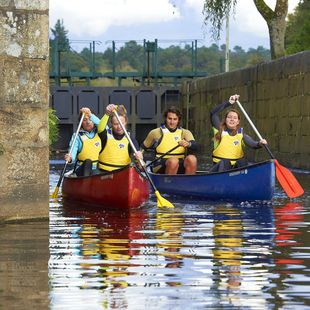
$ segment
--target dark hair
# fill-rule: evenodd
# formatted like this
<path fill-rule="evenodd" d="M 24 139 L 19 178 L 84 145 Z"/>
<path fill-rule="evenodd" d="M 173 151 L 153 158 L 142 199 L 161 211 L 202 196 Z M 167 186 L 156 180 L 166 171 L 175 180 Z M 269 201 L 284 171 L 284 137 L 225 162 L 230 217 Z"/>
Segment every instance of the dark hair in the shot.
<path fill-rule="evenodd" d="M 239 122 L 241 119 L 241 117 L 239 111 L 235 109 L 229 109 L 225 114 L 221 122 L 220 126 L 220 130 L 216 133 L 215 138 L 215 140 L 220 141 L 221 139 L 222 133 L 227 127 L 226 123 L 226 119 L 229 113 L 232 112 L 236 113 L 238 116 Z M 240 127 L 240 121 L 239 123 L 236 128 L 232 131 L 232 135 L 236 135 L 238 131 L 238 130 L 241 126 Z"/>
<path fill-rule="evenodd" d="M 168 113 L 172 113 L 176 114 L 179 120 L 178 122 L 178 126 L 180 125 L 182 117 L 182 115 L 179 109 L 174 106 L 172 106 L 167 109 L 166 110 L 163 114 L 164 119 L 166 120 L 166 119 L 168 115 Z"/>
<path fill-rule="evenodd" d="M 173 113 L 177 115 L 180 121 L 182 117 L 182 115 L 179 109 L 178 109 L 174 106 L 172 106 L 170 107 L 163 113 L 163 117 L 166 118 L 168 114 L 169 113 Z"/>

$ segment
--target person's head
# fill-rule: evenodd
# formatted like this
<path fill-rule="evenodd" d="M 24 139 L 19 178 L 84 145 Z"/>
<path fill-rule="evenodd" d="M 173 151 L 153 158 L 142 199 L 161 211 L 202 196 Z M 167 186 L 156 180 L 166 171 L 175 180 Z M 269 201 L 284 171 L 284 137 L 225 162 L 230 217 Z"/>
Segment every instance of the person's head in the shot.
<path fill-rule="evenodd" d="M 231 109 L 227 111 L 222 122 L 226 127 L 227 128 L 233 130 L 238 130 L 240 126 L 240 114 L 237 110 L 233 109 Z"/>
<path fill-rule="evenodd" d="M 180 126 L 182 115 L 181 113 L 176 107 L 172 106 L 165 111 L 163 115 L 165 122 L 165 126 L 169 129 L 173 129 L 173 130 Z"/>
<path fill-rule="evenodd" d="M 90 132 L 94 129 L 95 125 L 94 124 L 90 119 L 88 115 L 84 115 L 84 117 L 82 123 L 82 127 L 85 131 Z M 82 113 L 80 113 L 79 119 L 81 119 L 82 115 Z"/>
<path fill-rule="evenodd" d="M 225 113 L 224 118 L 223 118 L 221 123 L 219 132 L 215 135 L 215 140 L 216 140 L 220 141 L 223 130 L 228 129 L 232 130 L 231 134 L 233 135 L 237 134 L 237 132 L 240 127 L 240 114 L 237 110 L 233 109 L 230 109 Z"/>
<path fill-rule="evenodd" d="M 120 135 L 124 134 L 124 131 L 117 118 L 114 114 L 113 114 L 111 118 L 111 125 L 113 133 Z M 124 106 L 120 105 L 119 107 L 118 105 L 117 113 L 125 129 L 128 122 L 128 116 L 127 118 L 126 110 Z"/>

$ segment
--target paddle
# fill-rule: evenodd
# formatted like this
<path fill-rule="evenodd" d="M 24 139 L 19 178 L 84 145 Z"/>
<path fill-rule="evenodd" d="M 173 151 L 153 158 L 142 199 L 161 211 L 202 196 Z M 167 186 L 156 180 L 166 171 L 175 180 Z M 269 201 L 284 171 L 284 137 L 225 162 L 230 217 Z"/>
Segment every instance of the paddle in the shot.
<path fill-rule="evenodd" d="M 139 161 L 151 185 L 154 191 L 157 198 L 157 206 L 160 207 L 169 207 L 173 208 L 174 207 L 172 203 L 171 203 L 167 200 L 161 196 L 151 178 L 145 166 L 145 164 L 142 159 L 138 158 Z M 134 153 L 137 153 L 137 150 L 130 137 L 126 129 L 122 123 L 116 110 L 114 110 L 114 113 L 127 138 L 131 146 L 134 151 Z"/>
<path fill-rule="evenodd" d="M 155 162 L 159 160 L 176 149 L 180 146 L 179 144 L 177 145 L 165 153 L 158 157 L 157 157 L 146 165 L 146 167 L 149 167 L 150 166 Z"/>
<path fill-rule="evenodd" d="M 51 198 L 57 198 L 59 189 L 60 186 L 64 176 L 68 162 L 69 161 L 66 161 L 64 167 L 62 171 L 59 179 L 55 189 L 53 193 L 50 197 Z M 76 140 L 82 124 L 85 114 L 83 113 L 80 120 L 74 139 L 71 145 L 71 147 L 69 152 L 70 156 L 72 151 Z"/>
<path fill-rule="evenodd" d="M 292 173 L 291 174 L 290 170 L 281 165 L 280 164 L 275 158 L 271 151 L 267 145 L 263 145 L 269 154 L 272 159 L 274 159 L 275 164 L 276 168 L 276 176 L 278 181 L 289 198 L 293 198 L 301 196 L 304 192 L 304 190 L 299 183 Z M 236 101 L 239 107 L 245 116 L 252 127 L 254 131 L 260 140 L 264 139 L 262 137 L 251 120 L 239 101 L 237 99 Z"/>

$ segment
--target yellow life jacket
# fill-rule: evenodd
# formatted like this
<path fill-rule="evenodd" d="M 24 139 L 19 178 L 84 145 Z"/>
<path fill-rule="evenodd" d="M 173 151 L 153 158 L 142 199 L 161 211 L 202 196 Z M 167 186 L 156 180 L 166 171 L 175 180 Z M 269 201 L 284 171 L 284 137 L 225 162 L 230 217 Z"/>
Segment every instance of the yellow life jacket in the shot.
<path fill-rule="evenodd" d="M 78 153 L 77 157 L 78 165 L 82 165 L 83 163 L 86 159 L 90 159 L 91 160 L 93 164 L 93 168 L 96 168 L 98 160 L 99 153 L 101 150 L 101 140 L 97 133 L 95 134 L 93 138 L 88 137 L 85 133 L 81 132 L 79 134 L 82 144 L 82 148 L 80 152 Z"/>
<path fill-rule="evenodd" d="M 156 156 L 158 157 L 164 154 L 178 144 L 178 142 L 182 140 L 182 128 L 178 128 L 177 130 L 173 132 L 169 131 L 169 129 L 164 126 L 161 126 L 162 136 L 161 140 L 159 144 L 156 148 Z M 185 156 L 185 148 L 181 146 L 176 149 L 163 157 L 166 158 L 172 157 L 180 158 L 184 158 Z"/>
<path fill-rule="evenodd" d="M 103 169 L 108 171 L 112 171 L 128 165 L 130 164 L 131 160 L 129 155 L 128 148 L 129 142 L 125 135 L 121 140 L 115 139 L 110 128 L 107 131 L 107 140 L 106 144 L 104 148 L 99 155 L 99 161 L 98 165 L 99 169 Z"/>
<path fill-rule="evenodd" d="M 220 142 L 216 141 L 214 141 L 214 148 L 212 156 L 213 158 L 213 162 L 216 163 L 220 161 L 222 159 L 230 159 L 233 166 L 236 162 L 236 160 L 241 158 L 244 156 L 243 147 L 243 129 L 239 127 L 237 134 L 233 136 L 229 135 L 228 131 L 227 130 L 223 130 Z M 217 132 L 217 129 L 214 128 L 214 136 Z"/>

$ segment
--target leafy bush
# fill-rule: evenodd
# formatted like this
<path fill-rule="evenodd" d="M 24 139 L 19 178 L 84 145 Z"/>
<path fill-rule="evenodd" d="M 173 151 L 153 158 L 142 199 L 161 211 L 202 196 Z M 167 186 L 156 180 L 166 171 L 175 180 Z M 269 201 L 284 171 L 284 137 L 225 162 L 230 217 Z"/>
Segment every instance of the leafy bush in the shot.
<path fill-rule="evenodd" d="M 49 109 L 48 113 L 49 119 L 49 144 L 50 146 L 57 140 L 59 132 L 58 123 L 59 125 L 59 120 L 55 113 L 56 111 L 50 108 Z"/>

